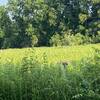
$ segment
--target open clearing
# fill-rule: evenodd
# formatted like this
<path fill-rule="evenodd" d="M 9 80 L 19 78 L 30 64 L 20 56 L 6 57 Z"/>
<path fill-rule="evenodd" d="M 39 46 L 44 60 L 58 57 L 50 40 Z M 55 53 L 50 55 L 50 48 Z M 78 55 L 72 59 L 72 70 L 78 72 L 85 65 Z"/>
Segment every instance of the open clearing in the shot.
<path fill-rule="evenodd" d="M 62 61 L 78 61 L 85 57 L 91 56 L 94 52 L 93 48 L 97 48 L 100 49 L 100 44 L 93 44 L 89 45 L 80 46 L 62 47 L 44 47 L 36 48 L 36 47 L 34 48 L 35 54 L 36 57 L 37 55 L 37 59 L 39 62 L 43 62 L 44 60 L 43 61 L 44 57 L 45 57 L 48 63 L 54 63 Z M 1 63 L 5 63 L 5 61 L 11 61 L 13 63 L 20 63 L 22 59 L 24 56 L 29 54 L 30 53 L 29 48 L 25 48 L 23 49 L 14 49 L 0 50 L 0 61 Z"/>

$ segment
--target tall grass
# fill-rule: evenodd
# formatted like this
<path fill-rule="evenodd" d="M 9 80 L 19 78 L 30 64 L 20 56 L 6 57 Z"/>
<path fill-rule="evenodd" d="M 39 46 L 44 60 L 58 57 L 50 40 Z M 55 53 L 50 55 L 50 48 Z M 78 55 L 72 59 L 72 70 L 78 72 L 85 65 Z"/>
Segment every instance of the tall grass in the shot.
<path fill-rule="evenodd" d="M 90 58 L 84 59 L 78 63 L 66 66 L 66 68 L 61 64 L 47 64 L 49 63 L 45 61 L 43 62 L 45 63 L 41 64 L 36 60 L 34 56 L 34 52 L 30 52 L 33 53 L 29 56 L 24 57 L 21 64 L 16 65 L 14 64 L 9 60 L 5 61 L 5 62 L 3 65 L 1 62 L 0 67 L 0 100 L 100 100 L 100 52 L 99 50 L 95 50 L 95 55 Z M 46 60 L 46 56 L 43 59 Z"/>
<path fill-rule="evenodd" d="M 92 45 L 76 46 L 60 47 L 46 47 L 34 48 L 35 52 L 36 50 L 35 55 L 37 55 L 37 60 L 42 63 L 44 60 L 43 55 L 44 57 L 44 52 L 47 56 L 47 58 L 46 58 L 49 63 L 56 63 L 62 61 L 79 61 L 83 58 L 86 57 L 91 56 L 91 54 L 95 52 L 94 51 L 92 48 L 93 47 L 100 49 L 100 44 L 92 44 Z M 0 49 L 0 62 L 5 63 L 5 60 L 10 59 L 12 59 L 12 62 L 16 64 L 19 64 L 23 58 L 27 51 L 28 53 L 29 49 L 30 48 L 26 48 L 22 49 L 11 49 L 3 50 L 1 51 Z M 30 55 L 30 52 L 29 53 Z"/>

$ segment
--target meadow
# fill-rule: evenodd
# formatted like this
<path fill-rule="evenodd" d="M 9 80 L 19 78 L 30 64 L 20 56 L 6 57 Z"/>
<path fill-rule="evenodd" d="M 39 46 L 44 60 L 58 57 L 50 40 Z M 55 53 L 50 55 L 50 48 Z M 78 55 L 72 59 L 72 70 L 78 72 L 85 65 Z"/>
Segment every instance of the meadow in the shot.
<path fill-rule="evenodd" d="M 5 0 L 0 0 L 2 3 L 0 3 L 0 100 L 100 100 L 100 0 Z M 3 3 L 7 1 L 6 5 Z"/>
<path fill-rule="evenodd" d="M 23 58 L 24 57 L 28 55 L 31 55 L 30 51 L 34 51 L 34 55 L 36 58 L 38 62 L 42 63 L 44 62 L 44 58 L 48 63 L 58 63 L 64 61 L 66 61 L 71 62 L 76 61 L 74 62 L 79 61 L 84 58 L 93 55 L 94 51 L 93 47 L 94 48 L 96 48 L 100 49 L 100 44 L 91 44 L 89 45 L 74 46 L 60 47 L 42 47 L 38 48 L 34 47 L 33 49 L 35 50 L 30 49 L 32 48 L 15 49 L 10 49 L 0 50 L 0 61 L 1 63 L 5 63 L 5 61 L 8 61 L 6 60 L 13 62 L 11 63 L 17 64 L 21 62 Z"/>
<path fill-rule="evenodd" d="M 0 66 L 0 100 L 100 100 L 100 55 L 99 44 L 97 45 L 78 46 L 72 47 L 65 47 L 49 48 L 21 49 L 11 49 L 2 51 L 1 55 L 1 59 Z M 54 64 L 54 62 L 61 60 L 62 54 L 66 59 L 67 60 L 74 60 L 78 63 L 74 64 L 71 64 L 65 67 L 61 64 Z M 44 60 L 43 64 L 39 63 L 39 59 L 42 62 L 41 60 L 41 55 L 44 55 L 43 60 Z M 50 65 L 46 59 L 46 58 L 52 62 Z M 44 53 L 45 51 L 48 55 L 46 57 Z M 39 57 L 40 56 L 38 59 L 36 55 L 37 53 Z M 93 49 L 94 46 L 97 49 Z M 19 65 L 18 61 L 19 62 L 21 63 Z M 56 57 L 58 57 L 57 59 L 56 61 Z M 70 59 L 67 58 L 71 57 L 70 58 Z M 77 61 L 77 60 L 81 60 L 79 61 Z M 80 59 L 83 58 L 85 59 Z"/>

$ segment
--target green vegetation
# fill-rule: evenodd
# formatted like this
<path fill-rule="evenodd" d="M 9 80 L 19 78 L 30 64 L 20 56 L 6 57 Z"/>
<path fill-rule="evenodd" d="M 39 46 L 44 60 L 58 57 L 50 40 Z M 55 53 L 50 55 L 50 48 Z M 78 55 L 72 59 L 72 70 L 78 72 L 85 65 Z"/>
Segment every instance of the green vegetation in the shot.
<path fill-rule="evenodd" d="M 8 4 L 5 6 L 0 6 L 0 48 L 20 48 L 24 47 L 41 46 L 56 46 L 60 45 L 64 46 L 73 45 L 87 44 L 94 43 L 100 43 L 100 0 L 52 0 L 8 0 Z"/>
<path fill-rule="evenodd" d="M 39 64 L 34 56 L 34 50 L 32 50 L 32 54 L 30 55 L 26 55 L 23 59 L 20 66 L 12 64 L 13 63 L 9 61 L 5 61 L 5 64 L 1 64 L 0 62 L 0 99 L 3 100 L 100 100 L 100 50 L 96 49 L 94 50 L 94 55 L 90 57 L 88 57 L 77 63 L 71 64 L 65 67 L 61 64 L 54 64 L 48 65 L 47 61 L 42 64 Z"/>
<path fill-rule="evenodd" d="M 8 0 L 8 3 L 5 5 L 0 5 L 0 100 L 100 100 L 100 0 Z"/>
<path fill-rule="evenodd" d="M 46 61 L 49 63 L 55 63 L 63 61 L 70 61 L 70 62 L 82 60 L 80 59 L 90 56 L 94 54 L 94 52 L 93 48 L 97 48 L 100 49 L 100 44 L 92 44 L 92 45 L 76 46 L 60 47 L 50 47 L 50 48 L 48 47 L 34 48 L 34 53 L 35 51 L 34 56 L 38 57 L 36 59 L 41 63 L 43 63 L 44 59 L 44 57 L 46 57 Z M 17 64 L 15 63 L 20 63 L 22 59 L 25 55 L 30 54 L 31 56 L 31 49 L 27 48 L 23 48 L 25 49 L 13 49 L 1 50 L 0 53 L 0 62 L 5 63 L 6 60 L 10 61 L 8 60 L 12 61 L 10 62 Z"/>

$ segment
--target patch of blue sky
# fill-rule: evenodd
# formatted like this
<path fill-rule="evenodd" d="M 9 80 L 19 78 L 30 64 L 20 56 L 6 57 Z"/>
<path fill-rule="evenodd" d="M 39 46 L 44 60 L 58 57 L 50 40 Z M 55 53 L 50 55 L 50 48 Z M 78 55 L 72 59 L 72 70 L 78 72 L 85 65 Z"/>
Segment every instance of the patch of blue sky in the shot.
<path fill-rule="evenodd" d="M 0 5 L 6 5 L 7 4 L 7 0 L 0 0 Z"/>

